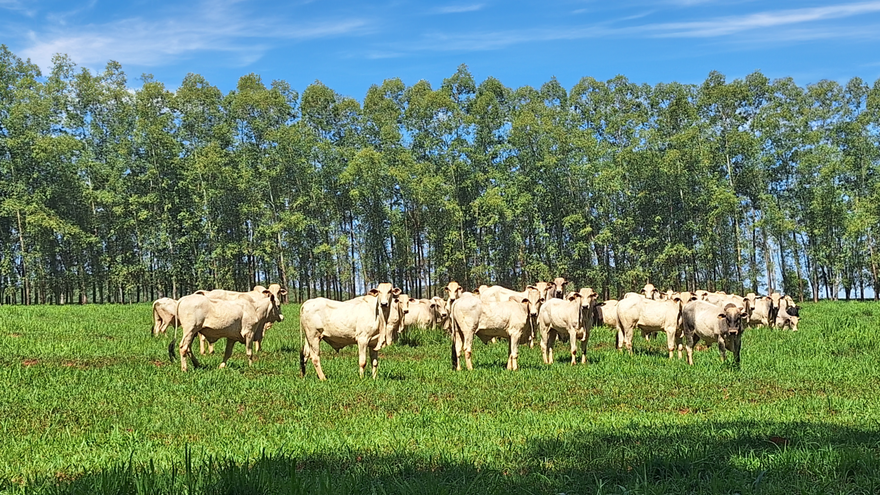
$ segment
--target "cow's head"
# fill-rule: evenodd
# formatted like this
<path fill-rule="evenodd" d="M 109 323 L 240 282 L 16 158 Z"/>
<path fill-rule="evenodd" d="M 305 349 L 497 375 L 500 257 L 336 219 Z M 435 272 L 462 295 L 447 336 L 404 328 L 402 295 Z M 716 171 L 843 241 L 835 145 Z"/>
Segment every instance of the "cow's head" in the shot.
<path fill-rule="evenodd" d="M 403 314 L 408 314 L 410 310 L 410 305 L 411 299 L 408 294 L 398 294 L 397 301 L 400 308 Z"/>
<path fill-rule="evenodd" d="M 455 281 L 452 281 L 443 289 L 447 292 L 449 301 L 453 301 L 460 297 L 463 292 L 463 288 Z"/>
<path fill-rule="evenodd" d="M 719 323 L 719 330 L 722 335 L 737 334 L 741 334 L 743 330 L 743 323 L 745 316 L 741 310 L 734 304 L 730 303 L 725 306 L 722 313 L 718 315 Z"/>
<path fill-rule="evenodd" d="M 678 297 L 684 305 L 685 304 L 693 300 L 697 300 L 698 298 L 696 294 L 688 291 L 676 293 L 673 297 Z"/>
<path fill-rule="evenodd" d="M 283 321 L 284 317 L 281 311 L 281 303 L 272 291 L 268 289 L 262 290 L 262 295 L 270 299 L 271 303 L 269 306 L 269 313 L 267 318 L 266 323 L 271 323 L 276 322 Z"/>
<path fill-rule="evenodd" d="M 530 285 L 526 287 L 525 296 L 522 302 L 526 303 L 528 312 L 531 317 L 537 317 L 541 305 L 545 299 L 543 294 L 538 287 Z"/>
<path fill-rule="evenodd" d="M 541 295 L 541 297 L 545 299 L 554 297 L 551 293 L 552 284 L 544 281 L 540 281 L 532 285 L 538 290 Z"/>
<path fill-rule="evenodd" d="M 708 291 L 704 290 L 698 290 L 694 292 L 694 293 L 698 300 L 706 300 L 709 294 Z"/>
<path fill-rule="evenodd" d="M 370 290 L 367 294 L 377 297 L 378 304 L 383 307 L 390 307 L 391 303 L 399 297 L 401 290 L 398 288 L 393 287 L 393 284 L 385 282 L 387 283 L 380 283 L 377 287 Z"/>
<path fill-rule="evenodd" d="M 563 277 L 556 277 L 551 284 L 551 290 L 552 292 L 551 297 L 556 298 L 563 298 L 565 286 L 570 282 Z"/>
<path fill-rule="evenodd" d="M 441 323 L 448 318 L 448 312 L 446 308 L 446 304 L 444 300 L 440 297 L 434 296 L 430 301 L 429 306 L 431 309 L 435 319 L 436 323 Z"/>
<path fill-rule="evenodd" d="M 658 299 L 659 290 L 652 284 L 647 283 L 644 287 L 640 292 L 644 295 L 645 298 L 650 299 Z"/>

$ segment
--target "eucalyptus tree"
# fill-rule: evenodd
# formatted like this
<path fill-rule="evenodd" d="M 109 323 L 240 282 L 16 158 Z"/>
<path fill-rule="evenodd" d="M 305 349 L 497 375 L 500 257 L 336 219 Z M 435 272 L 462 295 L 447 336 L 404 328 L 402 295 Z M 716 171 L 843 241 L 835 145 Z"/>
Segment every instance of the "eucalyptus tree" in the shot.
<path fill-rule="evenodd" d="M 354 99 L 340 95 L 320 82 L 315 82 L 303 91 L 301 102 L 302 121 L 315 136 L 315 146 L 311 152 L 311 159 L 315 161 L 318 182 L 322 193 L 321 209 L 310 236 L 313 241 L 310 252 L 300 262 L 310 270 L 306 281 L 318 283 L 322 292 L 327 293 L 332 290 L 336 295 L 341 295 L 343 290 L 353 297 L 357 286 L 356 225 L 350 185 L 341 180 L 343 172 L 362 146 L 361 115 L 360 104 Z M 346 287 L 340 286 L 340 281 L 345 281 Z"/>

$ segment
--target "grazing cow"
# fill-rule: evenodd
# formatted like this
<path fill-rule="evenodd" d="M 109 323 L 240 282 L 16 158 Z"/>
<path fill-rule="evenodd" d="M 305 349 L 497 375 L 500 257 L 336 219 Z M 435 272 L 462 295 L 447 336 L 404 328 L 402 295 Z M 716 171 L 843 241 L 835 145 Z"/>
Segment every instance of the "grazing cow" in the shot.
<path fill-rule="evenodd" d="M 590 288 L 583 288 L 578 292 L 570 292 L 566 299 L 553 298 L 546 301 L 541 307 L 538 317 L 541 339 L 542 356 L 544 363 L 550 364 L 554 363 L 553 348 L 557 336 L 562 340 L 570 341 L 571 365 L 575 365 L 577 361 L 577 342 L 581 341 L 582 347 L 581 363 L 586 363 L 586 352 L 593 322 L 593 315 L 597 294 Z"/>
<path fill-rule="evenodd" d="M 177 300 L 167 297 L 163 297 L 153 302 L 152 307 L 153 320 L 152 335 L 155 336 L 166 333 L 168 326 L 173 325 L 178 326 L 176 315 L 177 305 Z"/>
<path fill-rule="evenodd" d="M 447 301 L 452 342 L 451 354 L 453 371 L 461 371 L 461 358 L 463 353 L 467 369 L 472 371 L 473 367 L 471 358 L 473 339 L 477 332 L 482 314 L 482 303 L 477 296 L 469 292 L 464 292 L 457 283 L 451 282 L 447 287 L 450 297 Z"/>
<path fill-rule="evenodd" d="M 789 328 L 793 331 L 798 331 L 799 315 L 799 307 L 793 305 L 781 308 L 777 314 L 776 321 L 775 320 L 776 327 L 782 329 Z"/>
<path fill-rule="evenodd" d="M 326 341 L 336 352 L 350 345 L 357 345 L 359 356 L 359 376 L 364 377 L 368 347 L 372 366 L 372 377 L 376 379 L 378 366 L 378 352 L 388 339 L 389 321 L 394 304 L 394 299 L 398 297 L 401 291 L 390 283 L 380 283 L 377 287 L 370 290 L 366 295 L 345 301 L 337 301 L 321 297 L 310 299 L 304 302 L 300 311 L 300 325 L 303 339 L 300 360 L 301 377 L 306 375 L 306 360 L 310 358 L 320 381 L 326 379 L 320 363 L 320 341 Z"/>
<path fill-rule="evenodd" d="M 618 349 L 622 350 L 624 345 L 632 355 L 632 345 L 634 329 L 638 327 L 645 335 L 655 332 L 662 331 L 667 335 L 667 346 L 670 360 L 672 358 L 676 346 L 676 342 L 680 335 L 679 331 L 681 308 L 681 301 L 678 296 L 670 300 L 657 300 L 641 297 L 626 297 L 617 304 L 618 328 Z M 681 350 L 679 346 L 679 357 L 681 357 Z"/>
<path fill-rule="evenodd" d="M 726 357 L 725 350 L 733 351 L 735 363 L 739 366 L 740 360 L 741 338 L 748 316 L 733 304 L 727 304 L 724 308 L 720 309 L 714 304 L 698 300 L 687 303 L 682 312 L 682 323 L 688 364 L 693 366 L 693 348 L 698 340 L 703 340 L 708 345 L 714 343 L 718 344 L 721 360 L 724 361 Z"/>
<path fill-rule="evenodd" d="M 496 301 L 482 302 L 481 312 L 476 334 L 485 342 L 494 338 L 505 338 L 509 340 L 509 355 L 506 369 L 513 370 L 518 370 L 518 345 L 529 342 L 538 313 L 530 297 L 516 296 L 510 296 L 507 301 Z"/>
<path fill-rule="evenodd" d="M 199 365 L 190 347 L 196 335 L 204 335 L 209 342 L 213 343 L 222 338 L 226 338 L 227 342 L 223 360 L 219 368 L 224 368 L 233 351 L 235 342 L 241 342 L 245 344 L 249 365 L 253 364 L 253 353 L 252 346 L 255 336 L 263 331 L 265 324 L 283 320 L 280 305 L 274 294 L 267 289 L 259 301 L 241 298 L 230 300 L 222 300 L 212 299 L 201 294 L 188 295 L 179 300 L 177 308 L 178 319 L 183 332 L 179 347 L 182 371 L 187 371 L 186 355 L 191 355 L 194 366 Z M 169 346 L 169 353 L 173 359 L 173 340 Z"/>

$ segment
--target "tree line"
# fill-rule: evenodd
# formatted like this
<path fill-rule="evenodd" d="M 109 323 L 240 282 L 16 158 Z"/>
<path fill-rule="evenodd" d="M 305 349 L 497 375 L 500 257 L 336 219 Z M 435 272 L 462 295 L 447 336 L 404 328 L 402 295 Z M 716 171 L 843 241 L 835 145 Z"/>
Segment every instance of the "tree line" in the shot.
<path fill-rule="evenodd" d="M 436 88 L 424 80 L 408 86 L 396 78 L 371 86 L 361 102 L 316 82 L 299 92 L 282 80 L 265 84 L 258 74 L 245 74 L 227 94 L 196 74 L 189 74 L 174 92 L 148 74 L 133 89 L 120 64 L 111 61 L 99 74 L 77 66 L 69 57 L 57 54 L 47 75 L 0 44 L 0 302 L 10 304 L 143 301 L 208 288 L 246 289 L 266 281 L 282 283 L 298 301 L 317 295 L 351 298 L 375 282 L 390 280 L 415 296 L 433 295 L 451 279 L 468 288 L 491 282 L 513 287 L 562 275 L 612 297 L 649 281 L 661 288 L 767 292 L 769 288 L 812 299 L 876 295 L 880 212 L 880 83 L 822 81 L 802 87 L 789 78 L 770 80 L 759 72 L 731 81 L 712 71 L 702 84 L 636 84 L 622 75 L 603 82 L 586 76 L 568 91 L 554 77 L 539 87 L 510 88 L 491 76 L 478 84 L 463 64 Z"/>

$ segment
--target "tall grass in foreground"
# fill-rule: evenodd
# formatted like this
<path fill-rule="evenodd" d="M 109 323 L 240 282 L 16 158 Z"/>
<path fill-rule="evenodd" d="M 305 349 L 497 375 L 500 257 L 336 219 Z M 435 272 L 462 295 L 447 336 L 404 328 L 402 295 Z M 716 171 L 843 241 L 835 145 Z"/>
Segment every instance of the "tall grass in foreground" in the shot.
<path fill-rule="evenodd" d="M 378 380 L 358 379 L 355 348 L 336 353 L 322 345 L 322 360 L 329 382 L 319 383 L 309 363 L 306 379 L 299 378 L 298 306 L 285 306 L 286 321 L 273 327 L 254 366 L 248 367 L 240 344 L 225 370 L 217 369 L 222 356 L 205 356 L 202 368 L 184 374 L 166 355 L 170 337 L 150 337 L 150 306 L 0 307 L 0 422 L 3 440 L 0 452 L 0 491 L 8 493 L 841 493 L 880 493 L 880 352 L 873 338 L 880 328 L 880 304 L 828 302 L 804 306 L 799 333 L 758 328 L 746 331 L 741 369 L 719 362 L 717 348 L 695 353 L 695 367 L 665 357 L 665 338 L 636 341 L 634 357 L 616 352 L 611 330 L 594 329 L 587 366 L 566 365 L 566 344 L 557 344 L 558 362 L 551 366 L 541 364 L 539 349 L 521 348 L 519 372 L 506 372 L 506 344 L 475 345 L 475 371 L 452 373 L 446 336 L 418 330 L 381 354 Z"/>

